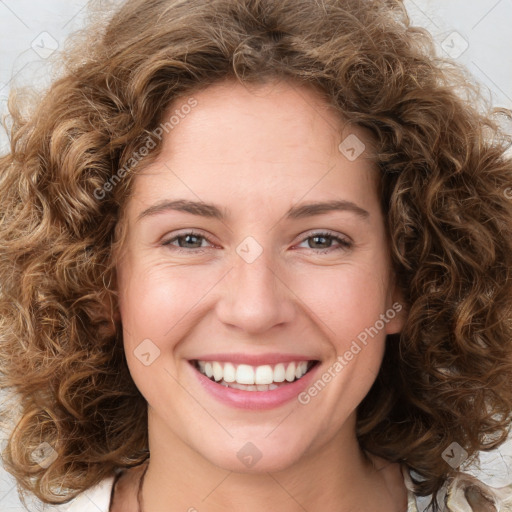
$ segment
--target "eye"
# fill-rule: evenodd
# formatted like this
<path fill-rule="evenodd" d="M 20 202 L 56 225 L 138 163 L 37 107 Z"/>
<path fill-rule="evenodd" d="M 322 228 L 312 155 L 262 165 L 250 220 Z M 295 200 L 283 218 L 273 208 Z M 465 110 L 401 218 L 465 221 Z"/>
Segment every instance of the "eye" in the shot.
<path fill-rule="evenodd" d="M 201 248 L 203 247 L 201 243 L 202 240 L 209 242 L 207 238 L 203 235 L 199 233 L 193 231 L 189 231 L 181 234 L 170 239 L 162 243 L 163 246 L 170 246 L 174 250 L 178 252 L 198 252 L 202 252 Z M 178 242 L 178 247 L 172 243 L 176 241 Z M 199 247 L 196 246 L 199 244 Z"/>
<path fill-rule="evenodd" d="M 321 254 L 339 250 L 346 250 L 352 248 L 353 244 L 348 238 L 340 237 L 328 232 L 314 232 L 304 239 L 301 244 L 313 240 L 312 244 L 309 242 L 307 248 Z M 174 237 L 162 243 L 162 246 L 166 246 L 179 253 L 185 253 L 198 252 L 202 253 L 204 248 L 203 242 L 213 245 L 208 238 L 200 233 L 193 231 L 188 231 Z M 337 246 L 332 247 L 333 241 L 338 242 Z"/>
<path fill-rule="evenodd" d="M 340 237 L 328 232 L 316 232 L 311 234 L 304 239 L 303 243 L 313 240 L 313 247 L 310 242 L 308 249 L 314 250 L 321 253 L 325 253 L 340 250 L 346 250 L 352 248 L 353 244 L 348 238 Z M 334 241 L 338 242 L 338 246 L 332 247 L 332 242 Z"/>

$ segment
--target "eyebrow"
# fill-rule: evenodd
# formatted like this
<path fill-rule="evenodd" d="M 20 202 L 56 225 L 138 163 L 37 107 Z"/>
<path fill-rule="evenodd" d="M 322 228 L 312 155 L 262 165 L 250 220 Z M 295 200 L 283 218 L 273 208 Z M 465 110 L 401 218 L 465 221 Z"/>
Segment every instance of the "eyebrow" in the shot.
<path fill-rule="evenodd" d="M 176 211 L 185 212 L 193 215 L 216 219 L 223 221 L 228 217 L 227 211 L 213 204 L 180 199 L 176 200 L 161 200 L 143 211 L 138 215 L 137 220 L 164 212 L 171 211 Z M 324 214 L 334 211 L 347 211 L 352 213 L 364 220 L 368 219 L 370 215 L 368 211 L 350 201 L 344 200 L 333 200 L 324 202 L 311 202 L 291 207 L 285 215 L 286 219 L 301 219 L 307 217 Z"/>

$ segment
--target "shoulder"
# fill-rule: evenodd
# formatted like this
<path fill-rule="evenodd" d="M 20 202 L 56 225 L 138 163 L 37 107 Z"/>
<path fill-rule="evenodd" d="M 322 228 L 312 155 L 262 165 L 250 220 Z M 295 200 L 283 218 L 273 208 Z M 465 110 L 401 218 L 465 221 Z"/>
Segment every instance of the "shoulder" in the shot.
<path fill-rule="evenodd" d="M 459 472 L 452 476 L 439 491 L 438 500 L 442 512 L 512 512 L 512 484 L 499 488 L 491 487 L 473 476 L 466 473 Z M 430 509 L 425 508 L 430 501 L 430 497 L 419 497 L 414 494 L 414 486 L 408 470 L 404 467 L 403 472 L 406 486 L 409 492 L 409 505 L 408 512 L 426 512 Z"/>
<path fill-rule="evenodd" d="M 70 502 L 66 504 L 55 507 L 45 508 L 43 512 L 90 512 L 94 509 L 94 512 L 131 512 L 136 509 L 137 499 L 137 490 L 140 479 L 143 474 L 146 464 L 142 464 L 131 468 L 118 469 L 114 475 L 103 480 L 98 484 L 83 492 Z"/>
<path fill-rule="evenodd" d="M 89 512 L 93 510 L 96 512 L 109 512 L 112 489 L 116 478 L 116 476 L 111 476 L 103 480 L 96 485 L 79 494 L 78 496 L 68 503 L 61 505 L 42 509 L 46 512 Z"/>

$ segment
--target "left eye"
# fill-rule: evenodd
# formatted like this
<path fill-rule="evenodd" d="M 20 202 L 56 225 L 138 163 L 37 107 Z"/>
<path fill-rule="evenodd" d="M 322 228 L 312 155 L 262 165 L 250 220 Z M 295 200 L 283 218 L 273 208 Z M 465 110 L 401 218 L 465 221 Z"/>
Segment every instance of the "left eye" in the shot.
<path fill-rule="evenodd" d="M 329 247 L 308 247 L 313 250 L 318 250 L 322 252 L 330 252 L 330 250 L 350 249 L 352 246 L 352 242 L 347 238 L 342 238 L 330 233 L 320 232 L 311 234 L 304 239 L 303 243 L 309 240 L 314 240 L 314 244 L 323 244 L 327 243 L 320 240 L 325 240 L 330 241 Z M 333 240 L 340 244 L 336 247 L 332 248 L 331 244 Z"/>
<path fill-rule="evenodd" d="M 324 253 L 333 250 L 346 250 L 352 247 L 352 242 L 347 238 L 340 237 L 330 233 L 322 232 L 317 232 L 311 234 L 304 239 L 302 243 L 306 242 L 310 240 L 314 240 L 313 244 L 318 245 L 323 245 L 328 244 L 328 247 L 307 247 L 311 250 Z M 162 245 L 171 247 L 173 251 L 184 252 L 190 252 L 199 251 L 203 248 L 202 241 L 210 242 L 205 236 L 195 232 L 186 232 L 162 243 Z M 332 241 L 338 242 L 338 246 L 332 247 Z M 177 241 L 178 247 L 173 243 Z"/>

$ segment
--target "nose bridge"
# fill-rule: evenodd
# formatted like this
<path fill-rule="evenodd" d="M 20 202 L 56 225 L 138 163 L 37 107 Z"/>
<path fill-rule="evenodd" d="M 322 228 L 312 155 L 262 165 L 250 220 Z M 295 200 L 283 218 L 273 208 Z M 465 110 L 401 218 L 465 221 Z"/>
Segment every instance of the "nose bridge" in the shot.
<path fill-rule="evenodd" d="M 233 257 L 233 267 L 229 275 L 218 310 L 219 318 L 223 323 L 232 325 L 251 333 L 263 332 L 276 325 L 288 322 L 292 319 L 294 309 L 290 296 L 284 283 L 284 276 L 280 275 L 281 266 L 274 256 L 270 248 L 265 248 L 252 237 L 248 237 L 239 244 Z"/>

